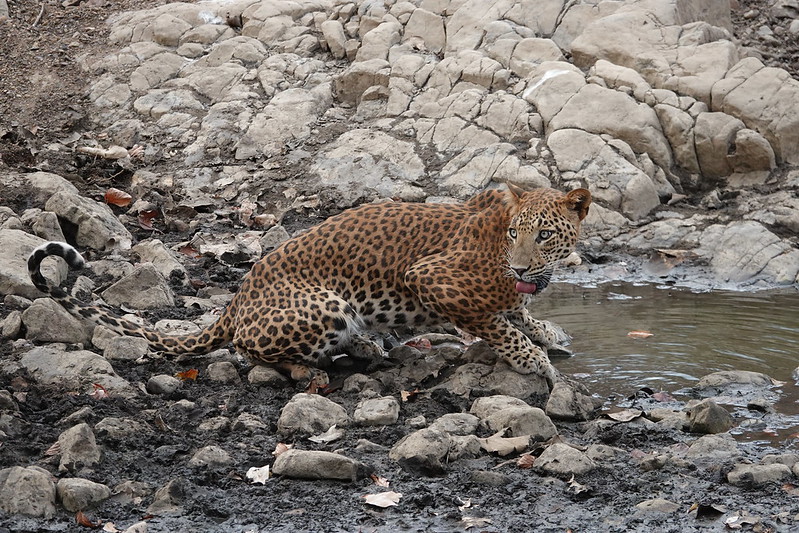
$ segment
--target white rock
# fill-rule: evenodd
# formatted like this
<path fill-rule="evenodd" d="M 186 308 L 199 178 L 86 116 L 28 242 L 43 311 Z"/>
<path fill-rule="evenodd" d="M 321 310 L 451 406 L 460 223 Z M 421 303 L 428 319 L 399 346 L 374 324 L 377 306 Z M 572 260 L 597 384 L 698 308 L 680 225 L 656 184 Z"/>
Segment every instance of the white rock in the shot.
<path fill-rule="evenodd" d="M 4 250 L 0 258 L 0 295 L 14 294 L 33 299 L 39 297 L 43 294 L 35 288 L 30 280 L 27 268 L 27 259 L 35 248 L 47 242 L 38 237 L 16 229 L 0 229 L 0 249 Z M 41 268 L 42 274 L 55 285 L 59 284 L 65 279 L 68 272 L 68 268 L 65 262 L 59 258 L 44 260 Z"/>
<path fill-rule="evenodd" d="M 82 470 L 84 468 L 90 468 L 99 462 L 101 457 L 101 452 L 96 442 L 94 433 L 89 425 L 85 423 L 81 423 L 65 431 L 59 435 L 58 441 L 61 455 L 59 466 L 59 472 L 74 472 Z"/>
<path fill-rule="evenodd" d="M 78 229 L 75 239 L 78 245 L 92 248 L 100 251 L 121 250 L 126 250 L 131 247 L 132 235 L 119 221 L 108 206 L 72 193 L 62 191 L 54 194 L 46 203 L 45 209 L 52 212 L 76 225 Z"/>
<path fill-rule="evenodd" d="M 49 519 L 53 518 L 56 513 L 55 503 L 56 499 L 56 489 L 49 472 L 38 466 L 23 467 L 15 466 L 0 470 L 0 509 L 9 514 L 18 514 Z"/>
<path fill-rule="evenodd" d="M 340 427 L 349 425 L 350 419 L 343 407 L 325 397 L 303 393 L 299 393 L 292 398 L 283 408 L 277 423 L 278 432 L 284 435 L 313 435 L 322 433 L 330 428 L 334 424 Z"/>
<path fill-rule="evenodd" d="M 353 416 L 353 422 L 364 426 L 379 425 L 387 425 L 396 423 L 399 415 L 400 408 L 399 403 L 394 397 L 388 396 L 389 397 L 374 398 L 362 400 L 356 407 Z"/>
<path fill-rule="evenodd" d="M 175 305 L 173 292 L 164 278 L 152 263 L 144 263 L 137 266 L 132 273 L 108 287 L 102 294 L 103 298 L 111 305 L 129 307 L 136 309 L 147 309 L 167 307 Z"/>

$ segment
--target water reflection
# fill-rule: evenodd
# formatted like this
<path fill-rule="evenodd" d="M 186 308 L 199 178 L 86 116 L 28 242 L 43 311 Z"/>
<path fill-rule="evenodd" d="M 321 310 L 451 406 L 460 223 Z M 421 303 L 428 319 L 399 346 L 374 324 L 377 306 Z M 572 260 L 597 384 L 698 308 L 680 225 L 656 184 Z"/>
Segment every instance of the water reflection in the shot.
<path fill-rule="evenodd" d="M 784 414 L 799 413 L 799 391 L 790 375 L 799 364 L 799 295 L 796 290 L 750 293 L 719 291 L 699 293 L 673 288 L 614 283 L 587 288 L 559 282 L 535 301 L 532 310 L 535 317 L 551 320 L 561 325 L 574 336 L 575 357 L 554 361 L 562 372 L 581 375 L 592 391 L 601 395 L 628 395 L 642 387 L 670 391 L 694 384 L 702 376 L 715 371 L 736 369 L 762 372 L 778 380 L 787 382 L 781 406 L 791 409 Z M 630 338 L 627 333 L 636 330 L 652 332 L 649 338 Z"/>

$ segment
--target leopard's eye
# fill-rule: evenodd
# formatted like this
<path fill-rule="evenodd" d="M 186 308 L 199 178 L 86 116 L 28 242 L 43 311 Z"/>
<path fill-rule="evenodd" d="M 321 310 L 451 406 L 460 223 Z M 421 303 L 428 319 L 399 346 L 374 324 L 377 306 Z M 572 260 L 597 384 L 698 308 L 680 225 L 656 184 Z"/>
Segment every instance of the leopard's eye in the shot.
<path fill-rule="evenodd" d="M 549 239 L 555 233 L 551 230 L 541 230 L 539 233 L 539 239 L 543 241 Z"/>
<path fill-rule="evenodd" d="M 517 235 L 517 230 L 514 228 L 509 228 L 508 233 L 511 239 L 516 239 L 518 234 Z"/>

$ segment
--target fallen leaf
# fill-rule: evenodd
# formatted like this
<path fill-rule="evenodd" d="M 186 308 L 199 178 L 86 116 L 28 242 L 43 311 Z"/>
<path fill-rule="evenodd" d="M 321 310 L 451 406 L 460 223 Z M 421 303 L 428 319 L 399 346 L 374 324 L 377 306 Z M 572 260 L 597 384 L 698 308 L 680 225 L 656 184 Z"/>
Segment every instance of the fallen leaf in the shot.
<path fill-rule="evenodd" d="M 752 525 L 757 524 L 762 521 L 759 517 L 750 515 L 744 511 L 739 511 L 738 513 L 727 518 L 724 522 L 726 527 L 730 529 L 741 529 L 745 525 Z"/>
<path fill-rule="evenodd" d="M 116 188 L 109 188 L 104 195 L 104 199 L 106 203 L 120 207 L 125 207 L 129 205 L 132 200 L 132 196 L 128 193 Z"/>
<path fill-rule="evenodd" d="M 610 413 L 606 413 L 603 415 L 615 421 L 624 422 L 628 422 L 642 416 L 643 412 L 639 410 L 633 409 L 625 409 L 620 411 Z"/>
<path fill-rule="evenodd" d="M 410 400 L 416 396 L 420 391 L 418 388 L 411 391 L 401 391 L 401 398 L 403 402 L 406 402 Z"/>
<path fill-rule="evenodd" d="M 102 527 L 102 522 L 93 523 L 82 511 L 78 511 L 75 516 L 75 520 L 78 525 L 95 529 Z"/>
<path fill-rule="evenodd" d="M 182 254 L 195 259 L 200 258 L 201 254 L 194 248 L 191 245 L 187 244 L 186 245 L 179 247 L 177 251 Z"/>
<path fill-rule="evenodd" d="M 175 373 L 175 377 L 183 381 L 187 381 L 189 380 L 193 381 L 197 379 L 198 375 L 198 369 L 191 369 Z"/>
<path fill-rule="evenodd" d="M 375 485 L 388 488 L 390 483 L 388 479 L 378 476 L 374 473 L 370 475 L 370 477 L 375 484 Z"/>
<path fill-rule="evenodd" d="M 461 521 L 463 525 L 464 529 L 469 529 L 473 527 L 483 527 L 487 525 L 492 523 L 490 519 L 482 517 L 470 517 L 464 516 Z"/>
<path fill-rule="evenodd" d="M 20 403 L 24 403 L 26 402 L 28 393 L 26 392 L 17 392 L 13 393 L 14 398 Z"/>
<path fill-rule="evenodd" d="M 416 339 L 412 339 L 406 342 L 405 345 L 409 346 L 418 350 L 429 350 L 432 348 L 432 344 L 430 340 L 425 338 L 418 338 Z"/>
<path fill-rule="evenodd" d="M 799 488 L 789 483 L 786 483 L 782 485 L 782 490 L 788 494 L 794 496 L 799 496 Z"/>
<path fill-rule="evenodd" d="M 153 230 L 157 229 L 153 225 L 153 221 L 159 214 L 159 209 L 154 209 L 152 210 L 146 211 L 139 213 L 138 218 L 138 222 L 141 228 L 148 230 Z"/>
<path fill-rule="evenodd" d="M 102 531 L 109 533 L 119 533 L 123 530 L 118 529 L 113 522 L 107 522 L 103 527 Z"/>
<path fill-rule="evenodd" d="M 588 486 L 578 483 L 575 479 L 574 473 L 568 483 L 568 492 L 569 492 L 575 495 L 579 495 L 585 493 L 589 493 L 592 491 Z"/>
<path fill-rule="evenodd" d="M 384 508 L 397 505 L 403 494 L 391 491 L 381 492 L 383 493 L 369 494 L 363 496 L 367 504 L 382 508 Z"/>
<path fill-rule="evenodd" d="M 293 448 L 293 445 L 289 445 L 281 442 L 277 444 L 275 449 L 272 453 L 273 456 L 277 456 Z"/>
<path fill-rule="evenodd" d="M 108 392 L 102 385 L 94 383 L 93 385 L 94 389 L 92 393 L 88 393 L 88 396 L 92 398 L 97 400 L 101 400 L 111 398 Z"/>
<path fill-rule="evenodd" d="M 649 454 L 643 451 L 638 449 L 635 449 L 630 452 L 630 456 L 635 459 L 641 459 L 645 458 L 649 456 Z"/>
<path fill-rule="evenodd" d="M 471 508 L 470 507 L 472 506 L 470 497 L 469 499 L 468 497 L 464 502 L 458 495 L 457 499 L 461 504 L 458 508 L 461 512 L 462 514 L 465 509 Z"/>
<path fill-rule="evenodd" d="M 721 505 L 706 503 L 694 503 L 688 510 L 689 513 L 696 510 L 696 519 L 700 520 L 705 519 L 715 519 L 727 512 L 727 508 Z"/>
<path fill-rule="evenodd" d="M 641 339 L 650 337 L 654 335 L 653 333 L 646 331 L 631 331 L 627 333 L 627 336 L 633 338 L 641 338 Z"/>
<path fill-rule="evenodd" d="M 61 447 L 60 443 L 57 441 L 47 449 L 44 453 L 44 455 L 49 456 L 59 455 L 61 452 Z"/>
<path fill-rule="evenodd" d="M 490 453 L 496 453 L 500 456 L 504 456 L 514 452 L 520 452 L 529 446 L 530 436 L 528 435 L 517 437 L 505 438 L 503 436 L 507 428 L 506 427 L 488 438 L 478 439 L 482 448 Z"/>
<path fill-rule="evenodd" d="M 77 151 L 85 154 L 97 156 L 107 159 L 122 159 L 128 157 L 130 155 L 127 149 L 117 145 L 113 145 L 106 149 L 101 147 L 90 147 L 86 146 L 78 147 Z"/>
<path fill-rule="evenodd" d="M 663 391 L 661 391 L 653 394 L 652 393 L 652 398 L 660 402 L 671 402 L 675 401 L 675 398 L 668 393 Z"/>
<path fill-rule="evenodd" d="M 519 468 L 526 469 L 530 468 L 534 465 L 535 457 L 528 453 L 523 453 L 525 454 L 520 455 L 516 463 Z"/>
<path fill-rule="evenodd" d="M 246 474 L 247 479 L 251 479 L 254 484 L 256 483 L 265 484 L 270 478 L 270 469 L 269 465 L 266 465 L 262 467 L 253 467 L 249 468 Z"/>
<path fill-rule="evenodd" d="M 324 444 L 332 442 L 339 439 L 344 435 L 344 431 L 338 427 L 334 424 L 325 432 L 319 435 L 312 436 L 307 439 L 311 441 L 320 444 Z"/>

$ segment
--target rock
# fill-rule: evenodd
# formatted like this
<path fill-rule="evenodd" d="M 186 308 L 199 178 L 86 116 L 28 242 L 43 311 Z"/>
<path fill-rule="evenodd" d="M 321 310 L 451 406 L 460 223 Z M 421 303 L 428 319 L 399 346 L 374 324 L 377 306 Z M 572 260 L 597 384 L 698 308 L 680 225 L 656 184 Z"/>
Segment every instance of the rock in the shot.
<path fill-rule="evenodd" d="M 97 446 L 94 433 L 89 425 L 85 423 L 81 423 L 65 431 L 59 435 L 58 442 L 60 446 L 61 456 L 59 467 L 59 472 L 76 472 L 86 468 L 90 468 L 99 462 L 101 455 L 100 448 Z"/>
<path fill-rule="evenodd" d="M 283 226 L 277 225 L 266 231 L 259 241 L 262 250 L 266 253 L 276 248 L 285 241 L 289 240 L 290 236 L 287 231 Z"/>
<path fill-rule="evenodd" d="M 365 395 L 374 395 L 378 396 L 382 393 L 383 385 L 378 381 L 363 374 L 357 373 L 346 378 L 342 387 L 342 391 L 348 393 L 357 393 Z"/>
<path fill-rule="evenodd" d="M 38 466 L 23 467 L 15 466 L 0 470 L 0 509 L 9 514 L 19 514 L 51 520 L 56 514 L 56 489 L 50 473 Z"/>
<path fill-rule="evenodd" d="M 94 430 L 97 435 L 104 439 L 117 440 L 122 440 L 137 435 L 143 435 L 151 429 L 148 425 L 133 418 L 106 417 L 101 420 L 95 425 Z"/>
<path fill-rule="evenodd" d="M 343 407 L 324 397 L 317 395 L 298 393 L 283 408 L 277 423 L 278 432 L 283 435 L 290 436 L 306 436 L 319 434 L 325 432 L 334 424 L 341 428 L 349 425 L 350 419 Z"/>
<path fill-rule="evenodd" d="M 37 382 L 44 384 L 53 384 L 68 389 L 74 389 L 96 383 L 100 384 L 112 394 L 127 394 L 130 390 L 130 384 L 115 373 L 111 365 L 101 356 L 87 350 L 65 351 L 64 345 L 48 345 L 34 348 L 24 354 L 20 362 Z"/>
<path fill-rule="evenodd" d="M 353 422 L 357 424 L 365 426 L 378 425 L 387 425 L 396 423 L 399 416 L 400 407 L 398 402 L 393 396 L 361 400 L 356 407 L 353 416 Z"/>
<path fill-rule="evenodd" d="M 750 385 L 761 388 L 766 388 L 774 385 L 774 381 L 770 377 L 763 373 L 748 371 L 731 370 L 729 371 L 720 371 L 705 375 L 699 381 L 696 386 L 697 389 L 706 389 L 711 387 L 722 388 L 727 386 L 736 384 L 745 385 Z"/>
<path fill-rule="evenodd" d="M 131 247 L 132 235 L 119 221 L 107 205 L 101 204 L 73 193 L 60 191 L 54 194 L 45 205 L 45 209 L 52 212 L 77 226 L 77 231 L 75 238 L 78 246 L 87 247 L 102 251 L 119 250 L 126 250 Z"/>
<path fill-rule="evenodd" d="M 241 413 L 234 421 L 232 425 L 232 431 L 257 433 L 266 430 L 268 426 L 259 416 L 249 413 Z"/>
<path fill-rule="evenodd" d="M 25 175 L 24 180 L 29 185 L 32 192 L 32 200 L 37 205 L 43 205 L 50 197 L 59 192 L 64 192 L 77 195 L 79 191 L 71 182 L 59 175 L 48 172 L 34 172 Z"/>
<path fill-rule="evenodd" d="M 728 156 L 736 150 L 735 140 L 737 132 L 745 128 L 744 122 L 724 113 L 714 112 L 700 113 L 696 120 L 694 130 L 695 147 L 700 169 L 703 175 L 712 178 L 724 177 L 733 173 Z"/>
<path fill-rule="evenodd" d="M 761 464 L 767 465 L 770 464 L 783 464 L 789 467 L 792 467 L 798 463 L 799 463 L 799 453 L 788 453 L 786 454 L 769 454 L 764 456 L 761 460 Z"/>
<path fill-rule="evenodd" d="M 567 420 L 584 421 L 593 418 L 595 411 L 601 406 L 595 404 L 594 400 L 589 396 L 580 392 L 566 382 L 557 382 L 554 387 L 547 402 L 545 411 L 548 416 L 556 419 Z"/>
<path fill-rule="evenodd" d="M 416 9 L 411 13 L 410 17 L 405 26 L 402 38 L 403 42 L 416 39 L 421 41 L 426 49 L 431 52 L 436 54 L 441 52 L 445 45 L 446 39 L 444 19 L 438 14 L 429 11 L 420 7 Z"/>
<path fill-rule="evenodd" d="M 690 409 L 689 416 L 689 431 L 696 433 L 704 433 L 708 434 L 725 432 L 732 428 L 733 424 L 733 419 L 726 409 L 718 405 L 712 399 L 708 399 L 701 402 Z"/>
<path fill-rule="evenodd" d="M 107 360 L 112 361 L 117 360 L 134 361 L 143 357 L 148 353 L 149 348 L 149 344 L 147 340 L 139 337 L 118 336 L 109 339 L 105 344 L 103 351 L 103 355 Z M 93 336 L 92 343 L 97 345 Z"/>
<path fill-rule="evenodd" d="M 716 465 L 731 461 L 741 453 L 735 440 L 729 434 L 719 436 L 715 435 L 709 435 L 701 437 L 692 443 L 686 453 L 685 458 L 700 464 L 711 464 Z"/>
<path fill-rule="evenodd" d="M 376 59 L 381 60 L 387 59 L 389 50 L 393 45 L 400 43 L 402 27 L 399 23 L 390 20 L 386 20 L 373 29 L 362 36 L 362 43 L 356 54 L 355 62 L 363 62 Z"/>
<path fill-rule="evenodd" d="M 787 465 L 775 463 L 764 465 L 739 464 L 731 471 L 727 475 L 727 479 L 729 483 L 736 486 L 751 487 L 757 487 L 771 483 L 776 483 L 784 481 L 792 476 L 791 470 Z"/>
<path fill-rule="evenodd" d="M 524 400 L 514 397 L 502 395 L 496 395 L 492 396 L 480 397 L 474 400 L 470 409 L 470 413 L 481 419 L 485 419 L 498 412 L 511 408 L 524 408 L 530 406 Z"/>
<path fill-rule="evenodd" d="M 450 413 L 437 418 L 430 426 L 429 428 L 446 433 L 452 436 L 464 436 L 474 434 L 477 429 L 479 422 L 479 418 L 473 414 L 463 413 Z"/>
<path fill-rule="evenodd" d="M 26 328 L 26 338 L 31 341 L 42 342 L 58 342 L 74 344 L 87 343 L 91 338 L 91 331 L 94 326 L 81 321 L 64 309 L 60 304 L 49 298 L 41 298 L 34 301 L 32 305 L 22 313 L 22 321 Z"/>
<path fill-rule="evenodd" d="M 161 375 L 152 376 L 147 382 L 146 387 L 147 393 L 164 396 L 170 396 L 181 387 L 181 381 L 178 379 L 170 375 Z"/>
<path fill-rule="evenodd" d="M 674 513 L 680 509 L 680 505 L 665 499 L 659 498 L 654 498 L 656 499 L 645 500 L 635 505 L 636 508 L 642 511 L 649 512 Z"/>
<path fill-rule="evenodd" d="M 177 516 L 183 514 L 183 510 L 182 505 L 185 499 L 186 487 L 186 481 L 182 478 L 176 478 L 171 480 L 165 485 L 157 490 L 154 496 L 153 501 L 147 509 L 147 513 L 158 516 Z"/>
<path fill-rule="evenodd" d="M 210 445 L 202 448 L 197 451 L 189 461 L 189 466 L 215 469 L 224 467 L 233 464 L 233 459 L 225 450 L 218 446 Z"/>
<path fill-rule="evenodd" d="M 108 486 L 80 478 L 63 478 L 58 481 L 56 488 L 58 497 L 66 511 L 75 512 L 85 510 L 90 508 L 111 496 L 111 490 Z"/>
<path fill-rule="evenodd" d="M 44 211 L 38 214 L 31 224 L 31 228 L 36 235 L 47 241 L 65 242 L 66 239 L 60 226 L 57 216 L 53 213 Z"/>
<path fill-rule="evenodd" d="M 22 323 L 22 312 L 15 310 L 10 312 L 2 322 L 0 329 L 0 337 L 7 339 L 14 339 L 18 337 L 21 331 Z"/>
<path fill-rule="evenodd" d="M 334 78 L 334 90 L 338 98 L 344 102 L 354 105 L 360 102 L 361 96 L 369 87 L 376 86 L 388 87 L 390 71 L 389 63 L 383 59 L 371 59 L 353 63 L 342 73 Z"/>
<path fill-rule="evenodd" d="M 339 454 L 323 451 L 311 451 L 292 449 L 278 455 L 272 468 L 273 473 L 293 478 L 306 479 L 331 479 L 347 481 L 355 481 L 364 477 L 368 473 L 366 467 L 362 463 Z"/>
<path fill-rule="evenodd" d="M 144 263 L 136 267 L 132 273 L 113 284 L 102 293 L 103 298 L 111 305 L 122 307 L 131 307 L 135 309 L 153 309 L 165 307 L 170 307 L 175 305 L 173 293 L 169 285 L 152 263 Z"/>
<path fill-rule="evenodd" d="M 500 487 L 508 484 L 509 481 L 508 476 L 499 472 L 488 471 L 484 470 L 478 470 L 471 473 L 470 478 L 473 483 L 480 485 L 487 485 L 493 487 Z"/>
<path fill-rule="evenodd" d="M 548 447 L 535 461 L 534 468 L 542 473 L 567 478 L 571 476 L 586 474 L 596 467 L 595 463 L 582 452 L 564 443 L 555 443 Z"/>
<path fill-rule="evenodd" d="M 493 394 L 506 395 L 536 401 L 548 397 L 549 389 L 545 379 L 534 374 L 524 375 L 517 373 L 503 363 L 492 366 L 474 363 L 458 366 L 452 376 L 435 387 L 447 390 L 457 395 L 468 396 L 475 391 L 489 395 Z"/>
<path fill-rule="evenodd" d="M 549 417 L 540 409 L 526 405 L 515 407 L 508 407 L 494 412 L 489 416 L 482 418 L 482 423 L 492 432 L 497 432 L 505 428 L 509 428 L 511 437 L 529 436 L 535 441 L 546 441 L 553 437 L 557 434 L 557 430 Z"/>
<path fill-rule="evenodd" d="M 275 388 L 281 388 L 289 384 L 289 380 L 278 371 L 272 367 L 261 365 L 255 365 L 248 373 L 247 378 L 249 383 L 253 385 L 263 385 Z"/>
<path fill-rule="evenodd" d="M 225 361 L 210 363 L 207 368 L 207 376 L 210 381 L 225 384 L 237 384 L 241 382 L 241 379 L 235 366 L 232 362 Z"/>
<path fill-rule="evenodd" d="M 31 299 L 40 297 L 42 293 L 35 288 L 30 280 L 27 269 L 27 258 L 35 248 L 46 242 L 45 240 L 16 229 L 0 229 L 0 248 L 4 252 L 0 258 L 0 294 L 6 295 L 15 294 Z M 51 283 L 60 284 L 66 277 L 68 270 L 66 263 L 60 259 L 49 259 L 42 263 L 42 273 Z"/>
<path fill-rule="evenodd" d="M 450 435 L 451 446 L 447 458 L 449 462 L 461 459 L 472 459 L 481 455 L 482 451 L 481 441 L 474 435 Z"/>
<path fill-rule="evenodd" d="M 146 263 L 151 263 L 164 279 L 168 280 L 174 277 L 185 280 L 188 278 L 187 272 L 181 263 L 177 261 L 172 252 L 159 240 L 154 239 L 139 243 L 131 248 L 131 251 L 139 256 L 141 262 Z"/>
<path fill-rule="evenodd" d="M 425 428 L 416 431 L 404 437 L 393 446 L 389 452 L 389 459 L 398 462 L 403 469 L 416 473 L 429 476 L 442 475 L 445 471 L 444 461 L 448 455 L 452 442 L 448 434 L 432 428 Z"/>
<path fill-rule="evenodd" d="M 320 29 L 333 57 L 339 59 L 345 58 L 346 53 L 345 44 L 347 40 L 342 23 L 338 20 L 326 20 L 320 25 Z"/>

